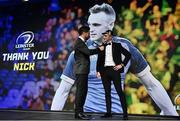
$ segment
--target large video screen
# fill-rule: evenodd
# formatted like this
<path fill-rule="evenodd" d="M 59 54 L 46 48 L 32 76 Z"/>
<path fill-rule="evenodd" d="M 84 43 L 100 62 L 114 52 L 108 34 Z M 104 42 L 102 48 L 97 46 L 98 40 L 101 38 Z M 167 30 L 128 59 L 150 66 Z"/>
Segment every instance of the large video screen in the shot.
<path fill-rule="evenodd" d="M 64 70 L 68 65 L 68 59 L 72 52 L 74 43 L 78 37 L 78 28 L 83 25 L 88 25 L 89 9 L 97 4 L 101 5 L 104 3 L 111 5 L 116 13 L 116 19 L 113 30 L 114 35 L 120 37 L 125 38 L 132 43 L 133 46 L 139 50 L 138 52 L 141 53 L 151 69 L 148 73 L 154 75 L 149 77 L 154 79 L 144 79 L 136 73 L 141 70 L 131 71 L 131 67 L 141 66 L 138 61 L 129 65 L 122 81 L 124 85 L 124 89 L 128 106 L 128 113 L 133 114 L 137 114 L 160 115 L 161 111 L 160 107 L 162 103 L 167 103 L 163 100 L 162 95 L 171 99 L 172 104 L 178 112 L 180 109 L 180 43 L 179 37 L 180 33 L 180 2 L 177 0 L 163 0 L 159 1 L 153 0 L 90 0 L 86 1 L 80 0 L 29 0 L 29 1 L 24 0 L 15 2 L 5 1 L 0 2 L 0 62 L 0 109 L 50 110 L 55 93 L 60 93 L 59 100 L 59 106 L 56 110 L 73 111 L 74 109 L 76 86 L 74 75 L 72 75 L 73 78 L 66 76 L 62 76 Z M 88 81 L 88 90 L 87 99 L 85 105 L 85 111 L 92 112 L 101 112 L 105 111 L 105 106 L 99 103 L 105 103 L 105 99 L 102 93 L 104 90 L 101 82 L 97 81 L 96 77 L 89 76 Z M 63 92 L 57 91 L 60 87 L 62 80 L 66 81 L 65 77 L 72 82 L 68 82 L 71 86 L 70 90 L 64 90 L 68 97 L 61 95 Z M 114 112 L 122 111 L 112 99 L 112 108 L 115 107 Z M 96 71 L 95 68 L 91 68 L 90 75 Z M 95 61 L 91 61 L 91 66 L 96 63 Z M 118 100 L 118 97 L 111 96 Z M 112 95 L 117 95 L 115 91 Z M 165 89 L 166 92 L 160 92 Z"/>

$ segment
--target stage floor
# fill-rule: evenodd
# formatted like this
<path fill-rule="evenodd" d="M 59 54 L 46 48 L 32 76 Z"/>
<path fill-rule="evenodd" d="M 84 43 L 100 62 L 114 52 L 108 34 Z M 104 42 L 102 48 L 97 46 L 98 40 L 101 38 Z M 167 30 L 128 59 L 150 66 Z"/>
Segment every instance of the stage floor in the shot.
<path fill-rule="evenodd" d="M 16 110 L 0 110 L 0 120 L 75 120 L 74 117 L 74 112 L 68 112 L 50 111 L 34 111 Z M 170 116 L 166 116 L 148 115 L 136 115 L 130 114 L 128 120 L 180 120 L 180 117 Z M 94 118 L 90 120 L 122 120 L 122 115 L 120 114 L 114 114 L 112 118 L 108 118 L 104 119 L 100 117 L 100 116 L 104 115 L 100 113 L 87 113 L 88 115 L 92 115 L 92 118 Z"/>

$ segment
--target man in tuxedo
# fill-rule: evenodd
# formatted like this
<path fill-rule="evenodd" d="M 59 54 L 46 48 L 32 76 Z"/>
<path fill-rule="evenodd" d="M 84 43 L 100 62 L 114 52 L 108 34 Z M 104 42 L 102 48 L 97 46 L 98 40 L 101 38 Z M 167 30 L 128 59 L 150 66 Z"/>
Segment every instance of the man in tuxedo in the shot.
<path fill-rule="evenodd" d="M 101 76 L 105 92 L 106 108 L 107 111 L 103 117 L 105 118 L 110 117 L 112 117 L 111 110 L 111 80 L 113 81 L 114 85 L 115 88 L 118 95 L 119 96 L 123 111 L 123 118 L 126 119 L 127 119 L 127 105 L 125 95 L 123 91 L 122 92 L 121 81 L 120 73 L 123 73 L 124 71 L 124 66 L 126 66 L 131 57 L 131 55 L 125 48 L 124 49 L 120 43 L 116 43 L 112 42 L 112 32 L 111 30 L 107 30 L 107 31 L 103 33 L 103 38 L 105 41 L 105 47 L 104 51 L 103 51 L 98 54 L 97 67 L 97 76 Z M 122 54 L 124 55 L 124 59 L 122 61 Z"/>
<path fill-rule="evenodd" d="M 90 28 L 87 26 L 82 26 L 78 31 L 80 36 L 79 37 L 75 43 L 74 47 L 75 55 L 74 54 L 75 60 L 75 65 L 74 69 L 76 77 L 76 91 L 75 108 L 75 118 L 80 119 L 89 119 L 89 117 L 87 115 L 83 114 L 83 108 L 85 101 L 87 93 L 88 83 L 88 76 L 90 69 L 90 60 L 89 56 L 97 53 L 104 49 L 104 47 L 102 46 L 96 49 L 88 49 L 88 48 L 85 42 L 89 39 L 89 32 Z"/>

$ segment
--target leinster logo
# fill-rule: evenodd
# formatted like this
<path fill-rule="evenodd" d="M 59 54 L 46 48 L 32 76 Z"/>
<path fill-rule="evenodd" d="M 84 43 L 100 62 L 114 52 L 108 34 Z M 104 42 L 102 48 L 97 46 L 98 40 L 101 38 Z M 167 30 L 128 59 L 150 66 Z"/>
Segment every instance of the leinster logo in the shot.
<path fill-rule="evenodd" d="M 32 42 L 34 38 L 34 33 L 30 31 L 25 31 L 27 32 L 24 32 L 17 37 L 16 42 L 15 48 L 18 48 L 16 49 L 21 48 L 24 50 L 30 50 L 30 48 L 34 47 L 34 43 L 32 43 Z"/>

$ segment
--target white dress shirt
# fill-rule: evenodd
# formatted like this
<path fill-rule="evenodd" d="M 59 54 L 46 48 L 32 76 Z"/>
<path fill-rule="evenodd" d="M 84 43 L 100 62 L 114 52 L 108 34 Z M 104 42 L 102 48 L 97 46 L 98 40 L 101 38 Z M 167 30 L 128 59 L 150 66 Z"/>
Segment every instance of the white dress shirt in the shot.
<path fill-rule="evenodd" d="M 115 66 L 115 63 L 113 59 L 112 50 L 112 42 L 111 44 L 106 46 L 105 51 L 105 62 L 104 66 L 106 67 L 107 66 Z"/>

